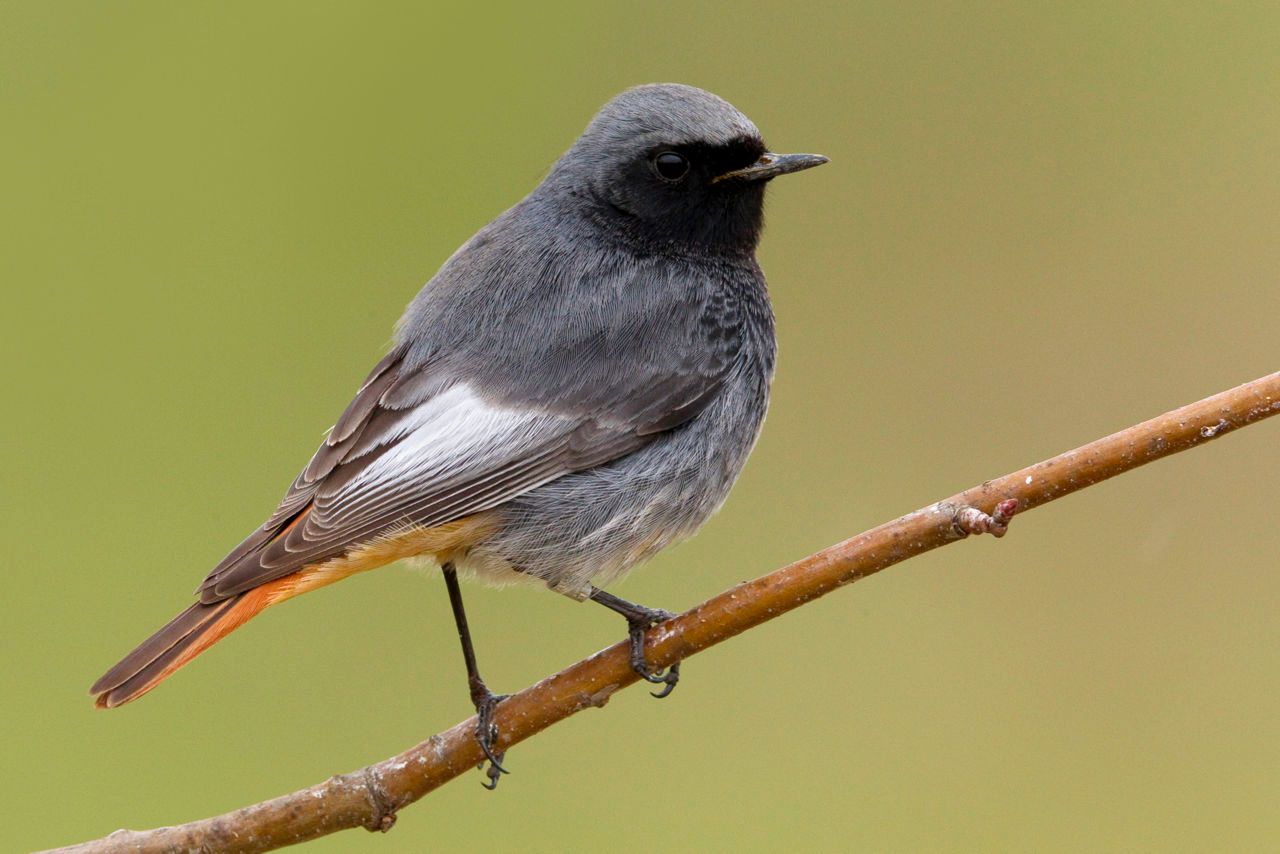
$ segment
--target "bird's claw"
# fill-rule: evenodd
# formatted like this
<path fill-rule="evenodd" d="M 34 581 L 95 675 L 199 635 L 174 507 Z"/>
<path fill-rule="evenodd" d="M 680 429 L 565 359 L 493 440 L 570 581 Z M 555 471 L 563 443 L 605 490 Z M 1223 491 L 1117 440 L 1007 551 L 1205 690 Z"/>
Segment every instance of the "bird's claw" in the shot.
<path fill-rule="evenodd" d="M 644 654 L 644 641 L 646 631 L 653 626 L 674 618 L 675 614 L 659 609 L 645 609 L 644 613 L 628 619 L 631 650 L 630 661 L 632 669 L 642 678 L 652 684 L 664 686 L 659 692 L 650 692 L 653 697 L 661 699 L 670 695 L 678 683 L 680 674 L 680 662 L 676 662 L 664 670 L 654 671 L 649 667 Z"/>
<path fill-rule="evenodd" d="M 493 717 L 495 707 L 509 695 L 496 695 L 489 693 L 476 702 L 477 724 L 475 736 L 489 765 L 486 775 L 489 779 L 489 783 L 482 783 L 483 787 L 490 790 L 495 789 L 502 774 L 511 773 L 501 764 L 506 751 L 496 752 L 492 749 L 499 736 L 499 731 Z M 483 760 L 478 767 L 483 768 L 485 763 Z"/>
<path fill-rule="evenodd" d="M 664 671 L 655 674 L 642 671 L 637 669 L 637 671 L 644 679 L 652 684 L 661 684 L 665 686 L 659 692 L 650 692 L 651 696 L 658 699 L 665 698 L 671 694 L 679 681 L 680 669 L 680 663 L 676 662 Z"/>

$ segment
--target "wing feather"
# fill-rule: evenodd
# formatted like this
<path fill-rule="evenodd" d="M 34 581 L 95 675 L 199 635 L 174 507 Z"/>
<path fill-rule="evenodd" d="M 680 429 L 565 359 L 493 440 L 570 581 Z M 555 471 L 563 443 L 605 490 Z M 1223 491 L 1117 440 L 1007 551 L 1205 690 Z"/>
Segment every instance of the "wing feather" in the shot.
<path fill-rule="evenodd" d="M 411 373 L 391 357 L 377 367 L 269 520 L 214 569 L 199 588 L 202 602 L 216 602 L 334 556 L 391 529 L 409 524 L 432 527 L 486 510 L 558 477 L 635 450 L 651 439 L 629 428 L 604 426 L 581 414 L 558 414 L 531 407 L 490 402 L 464 382 L 429 375 L 430 367 Z"/>

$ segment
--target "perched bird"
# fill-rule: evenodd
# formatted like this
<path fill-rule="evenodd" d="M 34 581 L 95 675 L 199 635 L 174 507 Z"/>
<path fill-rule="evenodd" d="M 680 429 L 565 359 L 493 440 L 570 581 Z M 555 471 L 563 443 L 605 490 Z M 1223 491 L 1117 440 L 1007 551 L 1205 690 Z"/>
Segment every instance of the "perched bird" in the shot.
<path fill-rule="evenodd" d="M 627 618 L 634 670 L 669 693 L 680 671 L 652 672 L 644 658 L 644 631 L 671 615 L 621 600 L 600 588 L 629 568 L 698 529 L 724 501 L 762 427 L 775 360 L 774 318 L 755 252 L 761 233 L 764 192 L 770 178 L 826 163 L 822 155 L 770 153 L 753 123 L 723 99 L 691 86 L 658 83 L 627 90 L 605 105 L 535 190 L 468 240 L 414 298 L 398 325 L 394 345 L 369 376 L 268 520 L 214 567 L 197 590 L 199 599 L 93 683 L 97 706 L 110 708 L 138 698 L 262 609 L 354 574 L 410 557 L 440 564 L 461 638 L 478 728 L 493 784 L 502 770 L 491 716 L 498 700 L 479 676 L 458 584 L 458 571 L 498 582 L 531 579 L 575 600 L 593 599 Z"/>

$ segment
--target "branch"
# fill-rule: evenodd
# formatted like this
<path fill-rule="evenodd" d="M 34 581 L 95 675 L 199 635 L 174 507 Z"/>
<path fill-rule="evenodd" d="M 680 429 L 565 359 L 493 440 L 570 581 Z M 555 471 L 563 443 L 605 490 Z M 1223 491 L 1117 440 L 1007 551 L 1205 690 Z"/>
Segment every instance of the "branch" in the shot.
<path fill-rule="evenodd" d="M 728 590 L 648 632 L 646 651 L 650 664 L 666 667 L 872 573 L 974 533 L 1003 534 L 1014 509 L 1023 512 L 1158 459 L 1212 441 L 1236 429 L 1280 413 L 1280 371 L 1142 423 L 1059 456 L 986 483 L 882 525 L 755 580 Z M 296 792 L 209 819 L 147 831 L 118 831 L 105 838 L 57 850 L 82 854 L 192 850 L 207 852 L 263 852 L 358 826 L 386 832 L 394 823 L 397 811 L 478 765 L 482 758 L 473 717 L 390 759 Z M 503 750 L 588 707 L 603 707 L 614 692 L 639 680 L 629 665 L 625 641 L 604 650 L 502 701 L 495 714 L 501 737 L 496 749 Z"/>

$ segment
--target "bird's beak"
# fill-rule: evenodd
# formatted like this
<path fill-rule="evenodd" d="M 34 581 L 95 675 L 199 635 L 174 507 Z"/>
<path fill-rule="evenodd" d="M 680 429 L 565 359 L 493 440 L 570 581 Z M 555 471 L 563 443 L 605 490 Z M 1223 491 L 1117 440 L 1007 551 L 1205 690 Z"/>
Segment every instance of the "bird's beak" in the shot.
<path fill-rule="evenodd" d="M 767 180 L 777 176 L 812 168 L 828 162 L 830 158 L 815 154 L 779 154 L 767 152 L 749 166 L 722 174 L 713 178 L 711 184 L 726 180 L 747 181 L 751 182 Z"/>

